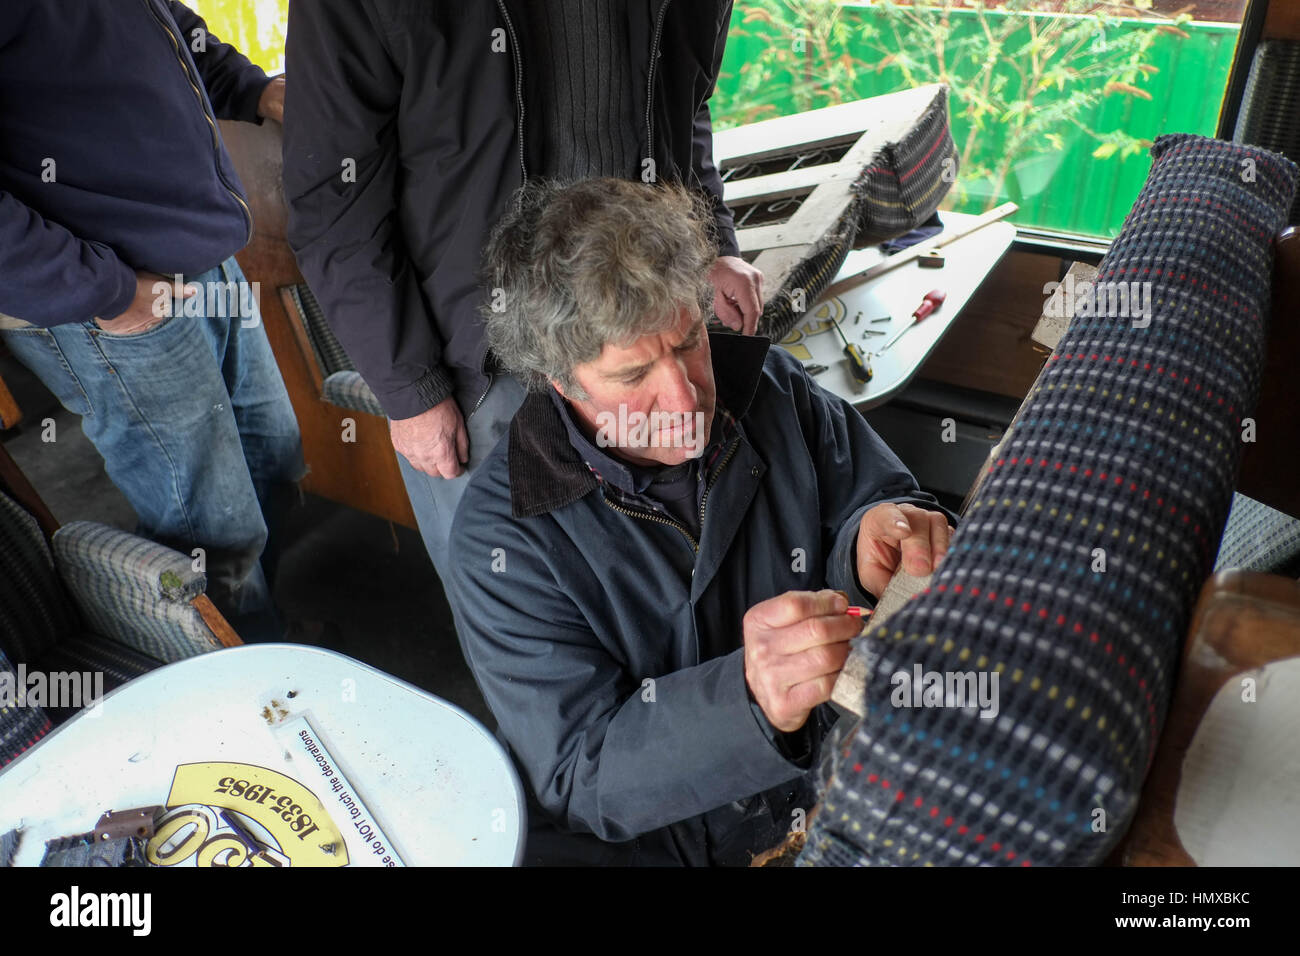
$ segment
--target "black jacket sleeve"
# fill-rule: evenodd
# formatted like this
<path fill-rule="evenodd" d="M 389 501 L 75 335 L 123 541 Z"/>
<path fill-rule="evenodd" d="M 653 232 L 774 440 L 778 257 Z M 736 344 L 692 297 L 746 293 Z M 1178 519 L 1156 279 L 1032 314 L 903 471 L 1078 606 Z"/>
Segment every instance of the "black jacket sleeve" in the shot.
<path fill-rule="evenodd" d="M 262 69 L 252 63 L 232 45 L 223 42 L 208 30 L 206 22 L 178 0 L 168 0 L 169 9 L 198 69 L 210 102 L 218 119 L 243 121 L 261 124 L 257 109 L 262 92 L 271 80 Z"/>
<path fill-rule="evenodd" d="M 723 187 L 719 172 L 713 160 L 713 140 L 711 116 L 708 101 L 714 92 L 723 57 L 733 3 L 727 2 L 724 6 L 720 30 L 715 48 L 711 84 L 708 96 L 700 106 L 694 121 L 692 151 L 693 173 L 712 199 L 720 255 L 738 256 L 739 249 L 735 236 L 734 217 L 723 200 Z"/>
<path fill-rule="evenodd" d="M 365 4 L 342 0 L 313 0 L 291 4 L 286 50 L 287 82 L 282 174 L 289 211 L 288 238 L 302 271 L 341 344 L 391 419 L 410 418 L 426 410 L 453 394 L 453 379 L 441 361 L 443 346 L 403 243 L 397 210 L 400 161 L 397 121 L 403 78 Z"/>

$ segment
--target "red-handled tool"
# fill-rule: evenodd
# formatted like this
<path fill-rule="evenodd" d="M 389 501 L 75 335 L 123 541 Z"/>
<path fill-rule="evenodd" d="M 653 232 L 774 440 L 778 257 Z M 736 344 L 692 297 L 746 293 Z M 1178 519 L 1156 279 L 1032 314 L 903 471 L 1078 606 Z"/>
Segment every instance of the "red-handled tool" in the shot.
<path fill-rule="evenodd" d="M 881 346 L 881 351 L 887 350 L 909 329 L 939 308 L 946 298 L 946 293 L 938 289 L 934 289 L 925 295 L 921 303 L 913 313 L 909 321 Z"/>

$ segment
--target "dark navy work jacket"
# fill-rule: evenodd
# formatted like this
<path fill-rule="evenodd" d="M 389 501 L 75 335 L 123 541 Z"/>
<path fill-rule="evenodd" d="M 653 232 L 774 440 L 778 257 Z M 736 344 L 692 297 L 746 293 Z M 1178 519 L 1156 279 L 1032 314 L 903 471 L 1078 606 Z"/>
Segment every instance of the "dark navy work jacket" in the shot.
<path fill-rule="evenodd" d="M 542 816 L 533 825 L 641 848 L 645 862 L 711 863 L 764 795 L 805 773 L 783 754 L 751 702 L 744 676 L 742 617 L 756 603 L 791 590 L 841 589 L 856 603 L 874 604 L 856 581 L 855 551 L 859 519 L 874 504 L 893 500 L 942 511 L 854 408 L 815 385 L 797 361 L 763 339 L 716 333 L 710 337 L 719 402 L 739 420 L 735 436 L 712 473 L 698 549 L 672 523 L 626 513 L 578 457 L 549 395 L 530 395 L 503 438 L 472 479 L 454 520 L 450 551 L 457 559 L 451 588 L 464 652 Z M 700 646 L 730 650 L 701 660 Z"/>

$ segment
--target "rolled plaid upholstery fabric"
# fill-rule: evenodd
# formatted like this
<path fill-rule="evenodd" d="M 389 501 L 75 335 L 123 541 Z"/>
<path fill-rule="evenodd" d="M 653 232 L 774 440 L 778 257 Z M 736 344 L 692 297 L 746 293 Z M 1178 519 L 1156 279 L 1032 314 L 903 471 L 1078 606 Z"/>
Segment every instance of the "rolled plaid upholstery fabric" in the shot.
<path fill-rule="evenodd" d="M 1214 561 L 1231 500 L 1244 423 L 1256 400 L 1268 316 L 1274 241 L 1296 192 L 1297 166 L 1276 153 L 1180 133 L 1155 140 L 1151 173 L 1097 277 L 1097 291 L 1116 283 L 1149 283 L 1149 316 L 1115 316 L 1114 301 L 1076 316 L 1030 396 L 928 588 L 858 644 L 868 669 L 864 718 L 840 753 L 799 862 L 804 865 L 1076 865 L 1102 862 L 1129 824 L 1163 724 L 1194 600 Z M 983 677 L 993 706 L 962 706 Z"/>

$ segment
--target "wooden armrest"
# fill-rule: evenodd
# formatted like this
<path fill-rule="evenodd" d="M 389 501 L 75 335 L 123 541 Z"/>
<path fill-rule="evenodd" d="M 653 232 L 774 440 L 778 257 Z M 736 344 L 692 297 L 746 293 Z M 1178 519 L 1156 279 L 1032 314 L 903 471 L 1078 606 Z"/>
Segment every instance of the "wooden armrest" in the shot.
<path fill-rule="evenodd" d="M 1199 599 L 1184 650 L 1177 687 L 1135 819 L 1124 844 L 1122 858 L 1125 866 L 1197 865 L 1178 837 L 1174 812 L 1184 760 L 1198 728 L 1217 692 L 1236 675 L 1300 653 L 1300 582 L 1275 575 L 1235 570 L 1218 573 L 1206 583 Z"/>
<path fill-rule="evenodd" d="M 10 429 L 21 423 L 22 417 L 22 412 L 2 376 L 0 376 L 0 429 Z"/>
<path fill-rule="evenodd" d="M 224 617 L 205 594 L 199 594 L 192 599 L 191 604 L 198 612 L 206 624 L 223 647 L 235 647 L 240 646 L 244 643 Z"/>

